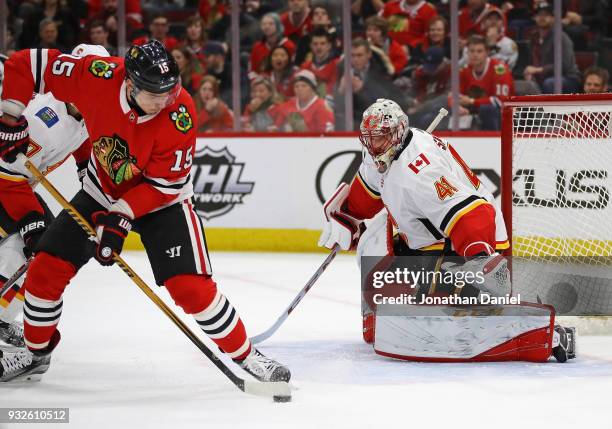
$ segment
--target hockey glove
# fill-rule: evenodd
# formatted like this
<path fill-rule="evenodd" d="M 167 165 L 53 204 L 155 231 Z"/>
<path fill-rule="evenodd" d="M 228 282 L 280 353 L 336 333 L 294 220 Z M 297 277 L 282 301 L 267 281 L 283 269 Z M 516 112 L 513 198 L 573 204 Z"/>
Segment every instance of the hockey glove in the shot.
<path fill-rule="evenodd" d="M 487 256 L 478 256 L 470 258 L 464 264 L 444 263 L 441 265 L 442 271 L 452 273 L 455 279 L 461 281 L 466 284 L 470 284 L 482 293 L 496 297 L 510 295 L 512 291 L 508 263 L 505 257 L 498 253 L 494 253 Z"/>
<path fill-rule="evenodd" d="M 332 196 L 324 205 L 325 222 L 323 231 L 320 237 L 318 244 L 320 247 L 333 248 L 335 244 L 338 244 L 342 250 L 350 250 L 354 248 L 359 238 L 361 220 L 355 218 L 342 209 L 342 208 L 351 188 L 345 183 L 341 183 Z"/>
<path fill-rule="evenodd" d="M 101 211 L 93 213 L 92 218 L 96 226 L 96 231 L 98 239 L 98 245 L 96 251 L 95 257 L 102 266 L 110 266 L 114 264 L 113 253 L 120 254 L 123 247 L 124 241 L 132 227 L 131 220 L 123 214 L 115 212 L 108 212 Z"/>
<path fill-rule="evenodd" d="M 28 149 L 29 141 L 29 130 L 27 120 L 22 115 L 18 120 L 8 123 L 7 120 L 0 119 L 0 158 L 6 162 L 11 163 L 15 162 L 18 153 L 26 154 Z"/>
<path fill-rule="evenodd" d="M 17 223 L 18 228 L 25 245 L 23 249 L 24 254 L 28 259 L 33 254 L 37 243 L 45 231 L 47 226 L 44 216 L 40 212 L 32 211 L 27 214 L 21 219 Z"/>
<path fill-rule="evenodd" d="M 82 186 L 84 178 L 85 177 L 87 173 L 87 169 L 89 161 L 89 159 L 76 163 L 77 167 L 77 170 L 78 178 L 81 183 Z"/>

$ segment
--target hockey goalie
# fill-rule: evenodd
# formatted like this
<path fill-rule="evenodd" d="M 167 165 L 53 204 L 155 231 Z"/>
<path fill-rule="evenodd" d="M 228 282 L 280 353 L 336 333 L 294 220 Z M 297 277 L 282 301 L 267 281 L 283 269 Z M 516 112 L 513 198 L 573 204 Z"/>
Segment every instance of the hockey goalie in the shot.
<path fill-rule="evenodd" d="M 423 280 L 411 283 L 409 300 L 382 303 L 372 299 L 372 286 L 362 286 L 363 337 L 378 354 L 408 360 L 453 362 L 521 360 L 539 362 L 548 361 L 552 354 L 560 363 L 575 357 L 575 330 L 555 324 L 554 308 L 536 303 L 510 303 L 479 305 L 483 296 L 498 298 L 512 297 L 508 261 L 499 253 L 509 247 L 503 216 L 490 193 L 450 144 L 422 130 L 408 127 L 408 117 L 394 101 L 380 98 L 364 112 L 360 128 L 360 140 L 365 150 L 358 173 L 350 185 L 342 183 L 324 206 L 325 222 L 319 245 L 331 249 L 336 245 L 345 250 L 357 249 L 358 258 L 364 261 L 376 256 L 376 263 L 361 267 L 367 279 L 380 272 L 393 273 L 399 260 L 409 260 L 410 270 L 443 274 L 471 273 L 480 280 L 447 285 Z M 477 299 L 474 305 L 465 305 L 461 299 Z M 438 302 L 451 302 L 448 306 Z"/>

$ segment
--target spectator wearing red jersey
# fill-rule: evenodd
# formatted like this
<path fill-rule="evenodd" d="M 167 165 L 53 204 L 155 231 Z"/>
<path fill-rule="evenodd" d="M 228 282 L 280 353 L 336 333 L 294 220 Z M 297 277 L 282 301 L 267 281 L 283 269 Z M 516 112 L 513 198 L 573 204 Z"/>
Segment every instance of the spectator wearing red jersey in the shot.
<path fill-rule="evenodd" d="M 291 60 L 290 54 L 286 47 L 282 46 L 276 46 L 271 52 L 269 57 L 266 60 L 266 64 L 264 68 L 264 75 L 268 77 L 274 86 L 275 90 L 283 100 L 287 100 L 289 98 L 294 96 L 294 86 L 293 84 L 294 76 L 299 70 L 293 63 Z"/>
<path fill-rule="evenodd" d="M 251 51 L 249 63 L 249 71 L 253 71 L 257 73 L 263 72 L 265 60 L 270 54 L 271 50 L 278 45 L 286 47 L 292 58 L 295 52 L 295 44 L 284 35 L 284 30 L 278 13 L 267 13 L 262 18 L 260 24 L 260 28 L 263 35 L 261 40 L 255 43 Z"/>
<path fill-rule="evenodd" d="M 205 69 L 206 63 L 204 52 L 204 48 L 206 43 L 206 35 L 201 17 L 197 16 L 190 16 L 186 21 L 186 28 L 185 37 L 180 44 L 185 47 L 191 54 L 195 60 L 199 63 L 195 69 L 195 71 L 200 73 Z"/>
<path fill-rule="evenodd" d="M 233 128 L 233 114 L 226 104 L 219 98 L 219 82 L 214 76 L 205 76 L 202 79 L 195 101 L 196 108 L 198 116 L 198 132 L 228 131 Z"/>
<path fill-rule="evenodd" d="M 378 16 L 372 16 L 366 20 L 366 36 L 371 45 L 379 48 L 389 59 L 394 69 L 394 74 L 399 74 L 408 64 L 408 55 L 406 47 L 401 45 L 396 41 L 388 37 L 388 30 L 389 26 L 386 19 Z"/>
<path fill-rule="evenodd" d="M 88 0 L 89 16 L 89 23 L 100 19 L 105 25 L 109 32 L 109 41 L 112 46 L 117 46 L 117 33 L 118 27 L 117 14 L 118 0 Z M 126 16 L 126 37 L 129 40 L 134 32 L 143 28 L 142 10 L 140 0 L 126 0 L 125 6 Z"/>
<path fill-rule="evenodd" d="M 200 0 L 199 3 L 198 12 L 203 21 L 204 27 L 208 31 L 213 25 L 227 14 L 227 8 L 223 0 Z"/>
<path fill-rule="evenodd" d="M 295 75 L 294 88 L 296 96 L 281 104 L 273 107 L 269 110 L 270 114 L 274 121 L 274 126 L 279 130 L 287 132 L 326 132 L 333 131 L 334 127 L 334 114 L 324 100 L 318 97 L 316 93 L 317 84 L 316 78 L 312 72 L 308 70 L 301 70 Z"/>
<path fill-rule="evenodd" d="M 189 50 L 185 47 L 177 48 L 172 49 L 171 54 L 175 60 L 179 68 L 182 86 L 193 96 L 198 91 L 202 77 L 202 75 L 195 70 L 198 63 L 193 57 Z"/>
<path fill-rule="evenodd" d="M 400 44 L 414 47 L 418 44 L 424 41 L 428 23 L 434 16 L 438 15 L 436 8 L 430 3 L 423 0 L 394 0 L 386 3 L 382 11 L 379 12 L 379 16 L 386 18 L 389 23 L 389 36 Z"/>
<path fill-rule="evenodd" d="M 321 97 L 331 98 L 337 79 L 337 65 L 339 60 L 334 54 L 332 45 L 334 38 L 324 27 L 315 27 L 311 35 L 311 43 L 312 59 L 302 64 L 301 68 L 311 71 L 317 79 L 318 85 L 317 92 Z"/>
<path fill-rule="evenodd" d="M 274 129 L 274 123 L 272 117 L 270 116 L 269 109 L 278 103 L 276 97 L 273 85 L 267 78 L 259 76 L 251 81 L 250 90 L 250 101 L 247 105 L 243 113 L 242 120 L 242 130 L 250 132 L 256 131 L 261 132 L 269 131 Z"/>
<path fill-rule="evenodd" d="M 315 5 L 312 9 L 312 26 L 313 32 L 316 27 L 323 27 L 332 37 L 332 41 L 334 56 L 339 56 L 341 51 L 341 42 L 337 30 L 333 25 L 332 18 L 330 14 L 330 10 L 324 5 Z M 296 45 L 296 52 L 294 61 L 297 66 L 301 66 L 306 61 L 312 58 L 312 53 L 310 49 L 311 39 L 311 33 L 308 33 L 300 38 Z"/>
<path fill-rule="evenodd" d="M 459 34 L 460 38 L 465 39 L 472 34 L 484 35 L 484 20 L 492 10 L 500 9 L 484 0 L 467 0 L 467 5 L 460 10 L 458 18 L 459 22 Z"/>
<path fill-rule="evenodd" d="M 425 53 L 430 47 L 440 47 L 444 49 L 445 58 L 450 58 L 450 40 L 448 36 L 448 30 L 449 28 L 447 20 L 443 17 L 438 15 L 430 20 L 427 27 L 426 36 L 423 42 L 410 49 L 410 64 L 422 64 L 424 59 Z"/>
<path fill-rule="evenodd" d="M 133 40 L 133 44 L 138 45 L 143 45 L 154 39 L 160 41 L 164 46 L 167 51 L 170 51 L 178 46 L 178 39 L 168 35 L 169 27 L 168 19 L 164 15 L 160 14 L 153 17 L 149 26 L 150 36 L 143 36 Z"/>
<path fill-rule="evenodd" d="M 289 10 L 281 15 L 281 19 L 284 29 L 284 34 L 295 43 L 297 43 L 299 39 L 309 33 L 312 29 L 312 17 L 311 10 L 309 6 L 309 0 L 287 0 Z"/>
<path fill-rule="evenodd" d="M 478 114 L 481 124 L 481 128 L 487 130 L 500 130 L 500 97 L 504 97 L 514 95 L 514 82 L 509 68 L 505 62 L 500 60 L 489 57 L 489 49 L 483 36 L 473 35 L 468 40 L 468 64 L 460 71 L 460 94 L 459 99 L 461 115 L 466 115 L 470 113 Z"/>

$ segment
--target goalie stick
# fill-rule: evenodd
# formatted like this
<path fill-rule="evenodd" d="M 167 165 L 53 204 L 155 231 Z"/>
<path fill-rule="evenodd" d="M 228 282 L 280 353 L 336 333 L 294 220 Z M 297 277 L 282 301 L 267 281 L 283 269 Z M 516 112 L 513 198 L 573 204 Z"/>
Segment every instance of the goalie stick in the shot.
<path fill-rule="evenodd" d="M 256 344 L 263 342 L 274 334 L 300 302 L 333 260 L 340 249 L 337 243 L 321 265 L 294 299 L 272 326 L 265 331 L 251 338 L 251 343 Z M 426 132 L 431 133 L 438 125 L 443 118 L 448 115 L 448 111 L 444 108 L 441 108 L 426 130 Z"/>
<path fill-rule="evenodd" d="M 122 270 L 145 294 L 183 333 L 234 385 L 247 394 L 270 397 L 291 397 L 291 392 L 288 382 L 263 382 L 246 380 L 238 376 L 208 347 L 189 328 L 151 289 L 125 261 L 115 252 L 112 258 Z M 32 174 L 64 209 L 79 225 L 89 236 L 97 238 L 95 231 L 87 221 L 61 194 L 23 154 L 18 154 L 18 158 Z"/>

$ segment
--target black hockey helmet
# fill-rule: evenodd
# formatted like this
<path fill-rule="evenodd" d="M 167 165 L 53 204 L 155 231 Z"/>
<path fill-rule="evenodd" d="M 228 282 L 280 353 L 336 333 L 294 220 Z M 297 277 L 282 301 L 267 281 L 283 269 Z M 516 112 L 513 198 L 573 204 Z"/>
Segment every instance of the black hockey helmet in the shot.
<path fill-rule="evenodd" d="M 128 76 L 138 89 L 158 94 L 172 90 L 180 81 L 180 75 L 179 68 L 173 57 L 169 55 L 162 43 L 154 39 L 149 42 L 141 46 L 134 45 L 130 47 L 125 56 L 125 68 Z"/>

